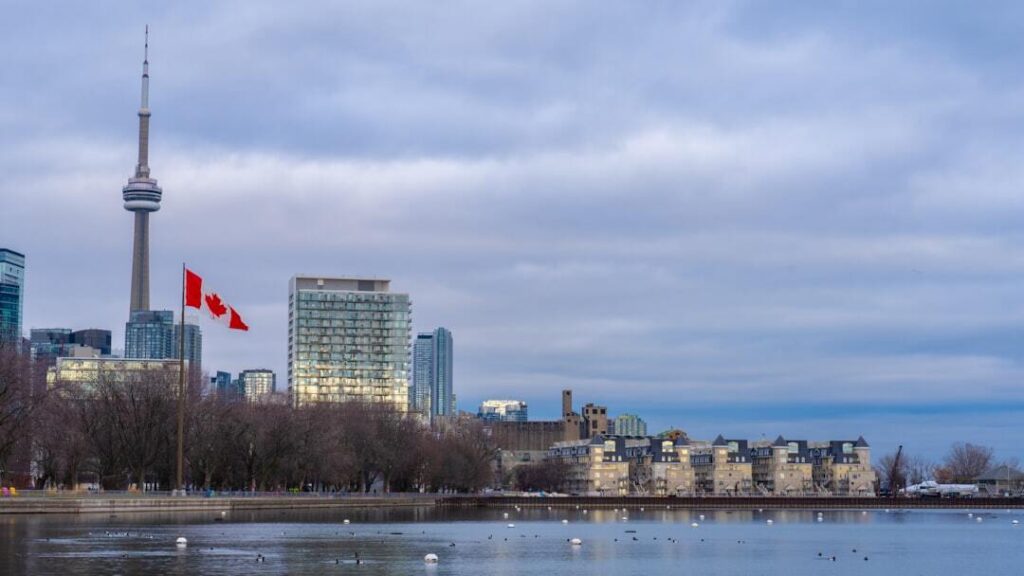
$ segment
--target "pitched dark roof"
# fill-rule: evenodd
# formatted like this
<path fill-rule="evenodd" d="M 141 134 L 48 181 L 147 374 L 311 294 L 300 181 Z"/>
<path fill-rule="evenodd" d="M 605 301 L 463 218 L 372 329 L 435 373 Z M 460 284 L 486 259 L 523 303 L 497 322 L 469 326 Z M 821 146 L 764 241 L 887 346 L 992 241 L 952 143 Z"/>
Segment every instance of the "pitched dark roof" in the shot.
<path fill-rule="evenodd" d="M 603 444 L 604 440 L 603 436 L 599 434 L 592 437 L 589 443 L 591 445 L 599 445 Z"/>
<path fill-rule="evenodd" d="M 721 434 L 716 437 L 716 438 L 713 442 L 713 446 L 723 446 L 727 445 L 727 442 Z"/>
<path fill-rule="evenodd" d="M 773 447 L 787 447 L 788 445 L 783 436 L 779 435 L 773 444 Z"/>
<path fill-rule="evenodd" d="M 866 440 L 865 440 L 863 436 L 859 436 L 858 440 L 856 442 L 854 447 L 857 448 L 866 448 L 870 447 Z"/>
<path fill-rule="evenodd" d="M 690 445 L 689 439 L 684 435 L 680 435 L 674 442 L 674 446 L 686 446 Z"/>

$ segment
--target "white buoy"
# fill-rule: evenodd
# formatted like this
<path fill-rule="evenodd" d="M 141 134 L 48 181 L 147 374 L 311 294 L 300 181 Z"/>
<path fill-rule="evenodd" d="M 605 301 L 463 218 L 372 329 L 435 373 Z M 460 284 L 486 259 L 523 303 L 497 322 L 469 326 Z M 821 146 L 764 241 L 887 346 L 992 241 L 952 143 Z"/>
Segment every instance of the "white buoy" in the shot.
<path fill-rule="evenodd" d="M 424 562 L 427 564 L 437 564 L 439 561 L 438 555 L 431 553 L 424 555 Z"/>
<path fill-rule="evenodd" d="M 506 511 L 504 514 L 503 512 L 503 517 L 504 519 L 508 519 L 509 515 Z"/>
<path fill-rule="evenodd" d="M 774 523 L 772 519 L 768 519 L 767 521 L 766 519 L 766 524 L 771 525 Z"/>
<path fill-rule="evenodd" d="M 549 506 L 548 505 L 547 510 L 551 511 L 549 510 L 552 510 L 552 508 L 553 507 Z"/>
<path fill-rule="evenodd" d="M 623 516 L 622 515 L 621 520 L 626 521 L 628 520 L 628 517 L 627 516 Z"/>
<path fill-rule="evenodd" d="M 976 522 L 982 522 L 983 520 L 983 518 L 979 516 L 979 517 L 976 518 Z"/>
<path fill-rule="evenodd" d="M 512 523 L 508 523 L 510 524 L 507 524 L 507 528 L 513 528 L 516 526 Z"/>
<path fill-rule="evenodd" d="M 817 520 L 817 522 L 823 522 L 823 518 L 822 517 L 818 517 Z"/>
<path fill-rule="evenodd" d="M 973 513 L 969 513 L 966 515 L 970 518 L 972 518 L 974 516 Z"/>
<path fill-rule="evenodd" d="M 862 515 L 867 515 L 868 513 L 865 509 L 863 512 L 862 510 Z"/>
<path fill-rule="evenodd" d="M 187 539 L 184 537 L 178 537 L 176 540 L 176 546 L 180 548 L 183 548 L 187 546 Z"/>
<path fill-rule="evenodd" d="M 1011 521 L 1013 525 L 1017 525 L 1019 524 L 1019 520 L 1015 520 L 1017 519 Z"/>
<path fill-rule="evenodd" d="M 222 517 L 226 516 L 227 511 L 221 511 L 221 515 Z"/>
<path fill-rule="evenodd" d="M 580 538 L 572 538 L 570 542 L 572 546 L 581 546 L 583 542 Z"/>
<path fill-rule="evenodd" d="M 563 524 L 567 524 L 570 522 L 566 519 L 564 519 L 560 522 Z"/>
<path fill-rule="evenodd" d="M 699 517 L 699 518 L 702 522 L 705 518 L 705 516 L 704 514 L 700 514 Z"/>
<path fill-rule="evenodd" d="M 695 528 L 699 527 L 699 524 L 695 522 L 693 522 L 692 524 L 691 522 L 691 527 Z"/>

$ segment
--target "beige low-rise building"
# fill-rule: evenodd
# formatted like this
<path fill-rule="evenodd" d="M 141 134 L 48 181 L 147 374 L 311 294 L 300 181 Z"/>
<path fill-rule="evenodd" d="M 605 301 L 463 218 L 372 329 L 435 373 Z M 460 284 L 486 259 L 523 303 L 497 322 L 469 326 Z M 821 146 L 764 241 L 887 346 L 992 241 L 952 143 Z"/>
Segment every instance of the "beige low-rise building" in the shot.
<path fill-rule="evenodd" d="M 630 493 L 630 462 L 626 454 L 626 438 L 596 436 L 591 439 L 557 442 L 548 450 L 548 458 L 558 460 L 567 465 L 566 489 L 570 494 L 612 496 L 623 496 Z"/>
<path fill-rule="evenodd" d="M 874 496 L 877 479 L 870 460 L 870 447 L 862 436 L 855 441 L 833 441 L 817 444 L 810 444 L 809 449 L 814 466 L 813 471 L 814 482 L 819 492 L 839 496 Z"/>
<path fill-rule="evenodd" d="M 688 496 L 696 493 L 696 477 L 691 458 L 692 448 L 688 440 L 684 435 L 674 441 L 667 438 L 651 438 L 651 445 L 650 468 L 651 468 L 649 493 L 659 496 Z"/>
<path fill-rule="evenodd" d="M 788 496 L 809 495 L 814 494 L 813 463 L 806 440 L 787 440 L 780 436 L 774 442 L 762 441 L 754 443 L 751 451 L 754 488 L 758 493 L 766 495 L 783 495 Z"/>

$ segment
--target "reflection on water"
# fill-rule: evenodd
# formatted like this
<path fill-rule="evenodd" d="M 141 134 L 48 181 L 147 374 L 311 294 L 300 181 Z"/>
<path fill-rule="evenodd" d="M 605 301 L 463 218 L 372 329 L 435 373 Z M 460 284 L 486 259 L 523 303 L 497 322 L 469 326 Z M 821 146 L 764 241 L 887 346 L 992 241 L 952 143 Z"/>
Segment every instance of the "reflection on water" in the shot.
<path fill-rule="evenodd" d="M 1014 573 L 1024 560 L 1024 524 L 1012 525 L 1012 519 L 1024 519 L 1021 511 L 986 511 L 968 515 L 967 511 L 802 511 L 594 510 L 499 509 L 441 510 L 430 508 L 391 509 L 221 512 L 66 516 L 0 516 L 0 574 L 62 575 L 141 574 L 343 574 L 357 570 L 362 574 L 569 574 L 658 574 L 687 572 L 708 575 L 772 574 L 801 575 L 951 574 Z M 439 566 L 425 565 L 422 558 L 430 552 L 440 556 Z M 189 539 L 186 549 L 174 546 L 179 535 Z M 582 538 L 583 546 L 571 546 L 570 538 Z"/>

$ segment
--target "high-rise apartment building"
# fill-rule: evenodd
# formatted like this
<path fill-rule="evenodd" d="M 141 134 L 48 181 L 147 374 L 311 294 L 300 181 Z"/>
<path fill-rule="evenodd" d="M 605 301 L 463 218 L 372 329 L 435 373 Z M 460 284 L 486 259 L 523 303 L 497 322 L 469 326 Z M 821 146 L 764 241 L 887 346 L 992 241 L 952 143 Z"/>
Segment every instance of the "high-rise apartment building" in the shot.
<path fill-rule="evenodd" d="M 377 279 L 294 276 L 289 286 L 288 389 L 293 405 L 298 406 L 318 402 L 339 402 L 353 400 L 390 403 L 403 412 L 408 409 L 411 303 L 408 294 L 390 292 L 390 280 Z"/>
<path fill-rule="evenodd" d="M 126 324 L 125 343 L 125 357 L 135 359 L 168 359 L 176 357 L 173 338 L 174 332 L 174 315 L 172 311 L 166 310 L 133 310 L 130 315 L 130 321 Z"/>
<path fill-rule="evenodd" d="M 455 415 L 455 407 L 453 389 L 453 339 L 450 331 L 441 326 L 430 333 L 419 333 L 414 344 L 413 386 L 412 399 L 416 410 L 428 417 L 432 421 L 439 417 Z"/>
<path fill-rule="evenodd" d="M 484 421 L 491 422 L 497 421 L 518 422 L 524 422 L 528 421 L 528 408 L 526 402 L 517 400 L 486 400 L 481 403 L 478 412 L 478 418 Z"/>
<path fill-rule="evenodd" d="M 0 248 L 0 341 L 4 341 L 20 343 L 22 335 L 22 325 L 24 294 L 25 255 L 5 248 Z"/>
<path fill-rule="evenodd" d="M 251 369 L 243 370 L 238 376 L 239 386 L 243 392 L 246 399 L 251 402 L 258 402 L 267 398 L 276 392 L 276 376 L 273 371 L 266 369 Z"/>
<path fill-rule="evenodd" d="M 125 343 L 125 357 L 136 359 L 175 359 L 179 357 L 179 335 L 181 331 L 181 325 L 175 322 L 173 312 L 168 310 L 133 310 L 126 326 Z M 202 336 L 198 324 L 186 323 L 184 327 L 185 346 L 185 359 L 197 369 L 201 369 L 202 351 Z"/>
<path fill-rule="evenodd" d="M 609 422 L 609 434 L 628 436 L 647 436 L 647 423 L 637 415 L 629 414 L 621 414 L 613 420 Z"/>

